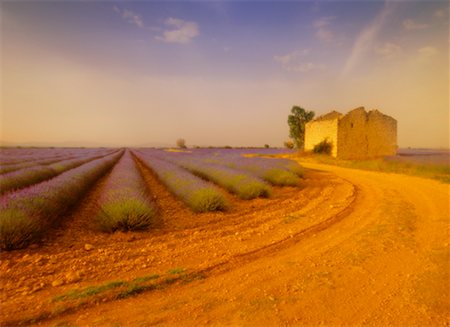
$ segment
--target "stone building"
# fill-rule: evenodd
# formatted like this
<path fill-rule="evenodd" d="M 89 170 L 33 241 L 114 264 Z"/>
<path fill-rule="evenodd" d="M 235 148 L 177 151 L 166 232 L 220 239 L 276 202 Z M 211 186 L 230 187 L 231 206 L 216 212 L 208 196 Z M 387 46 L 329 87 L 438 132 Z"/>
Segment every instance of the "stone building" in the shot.
<path fill-rule="evenodd" d="M 397 150 L 397 121 L 393 118 L 383 114 L 377 110 L 372 110 L 367 113 L 363 106 L 349 111 L 346 115 L 333 111 L 305 124 L 305 151 L 312 151 L 316 145 L 326 139 L 332 145 L 331 156 L 342 159 L 364 159 L 395 155 Z"/>

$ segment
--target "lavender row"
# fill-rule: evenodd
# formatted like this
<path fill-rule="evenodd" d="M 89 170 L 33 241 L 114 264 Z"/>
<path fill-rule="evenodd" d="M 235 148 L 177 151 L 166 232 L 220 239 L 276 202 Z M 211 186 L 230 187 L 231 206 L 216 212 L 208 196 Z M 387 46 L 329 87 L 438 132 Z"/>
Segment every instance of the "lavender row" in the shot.
<path fill-rule="evenodd" d="M 266 149 L 268 151 L 263 151 L 264 149 L 199 149 L 190 154 L 192 156 L 201 157 L 223 162 L 227 162 L 236 163 L 237 166 L 241 166 L 245 163 L 266 168 L 281 169 L 286 170 L 302 177 L 304 172 L 303 168 L 295 161 L 283 158 L 269 158 L 257 157 L 260 155 L 269 155 L 276 154 L 276 150 L 282 153 L 292 150 L 274 149 Z"/>
<path fill-rule="evenodd" d="M 42 159 L 31 160 L 24 162 L 6 165 L 2 165 L 0 168 L 0 174 L 4 174 L 8 173 L 22 169 L 39 165 L 46 165 L 54 163 L 65 159 L 70 159 L 75 157 L 71 157 L 63 156 L 60 155 L 58 156 Z"/>
<path fill-rule="evenodd" d="M 208 180 L 224 188 L 230 192 L 235 194 L 242 199 L 246 200 L 261 197 L 268 197 L 271 192 L 271 187 L 262 180 L 258 178 L 230 168 L 224 167 L 219 165 L 209 164 L 193 159 L 174 160 L 173 158 L 168 159 L 180 165 L 200 177 Z"/>
<path fill-rule="evenodd" d="M 81 158 L 90 156 L 105 155 L 113 152 L 114 150 L 97 149 L 93 150 L 92 149 L 81 151 L 57 151 L 53 149 L 51 150 L 53 151 L 41 150 L 46 155 L 42 155 L 29 158 L 27 160 L 13 163 L 5 164 L 2 163 L 0 169 L 0 174 L 4 174 L 21 169 L 41 165 L 48 165 L 60 161 L 70 159 Z"/>
<path fill-rule="evenodd" d="M 100 230 L 107 232 L 113 232 L 117 230 L 140 230 L 148 228 L 154 220 L 156 215 L 156 210 L 150 199 L 145 183 L 142 178 L 130 153 L 127 151 L 117 164 L 116 164 L 108 178 L 104 189 L 98 203 L 98 213 L 95 218 L 95 222 Z"/>
<path fill-rule="evenodd" d="M 141 152 L 137 151 L 132 153 L 156 174 L 158 178 L 172 193 L 183 201 L 189 207 L 196 212 L 204 212 L 209 211 L 222 210 L 226 208 L 226 202 L 224 194 L 216 187 L 212 184 L 201 179 L 193 175 L 188 171 L 176 165 L 151 155 L 147 155 Z"/>
<path fill-rule="evenodd" d="M 269 185 L 259 178 L 250 174 L 213 163 L 208 163 L 206 159 L 207 157 L 201 157 L 193 155 L 189 153 L 167 153 L 169 152 L 151 150 L 153 154 L 161 159 L 166 160 L 183 167 L 196 175 L 208 180 L 226 189 L 230 192 L 235 194 L 242 199 L 252 199 L 258 197 L 267 197 L 270 195 L 271 189 Z"/>
<path fill-rule="evenodd" d="M 237 170 L 246 172 L 263 179 L 271 184 L 281 186 L 294 186 L 298 185 L 304 172 L 303 168 L 296 162 L 288 159 L 280 158 L 265 158 L 252 156 L 252 157 L 245 156 L 249 150 L 247 149 L 196 149 L 183 152 L 179 152 L 150 149 L 145 149 L 146 153 L 151 153 L 163 159 L 170 160 L 191 160 L 200 161 L 203 163 L 223 166 Z"/>
<path fill-rule="evenodd" d="M 221 156 L 204 160 L 207 162 L 216 164 L 237 170 L 246 172 L 263 179 L 273 185 L 282 186 L 295 186 L 299 185 L 300 181 L 299 175 L 304 173 L 303 172 L 302 168 L 294 162 L 291 167 L 289 167 L 290 163 L 286 162 L 282 159 L 251 158 L 249 158 L 238 156 Z"/>
<path fill-rule="evenodd" d="M 65 171 L 75 168 L 83 164 L 103 156 L 105 155 L 97 155 L 89 157 L 70 159 L 59 161 L 50 165 L 39 165 L 14 171 L 0 176 L 0 194 L 3 194 L 9 191 L 26 187 L 54 177 Z"/>
<path fill-rule="evenodd" d="M 40 148 L 36 149 L 18 148 L 2 148 L 0 152 L 0 165 L 3 167 L 11 165 L 21 164 L 38 160 L 48 159 L 54 157 L 69 157 L 88 156 L 92 156 L 98 154 L 105 154 L 111 150 L 103 148 L 88 149 L 84 148 Z"/>
<path fill-rule="evenodd" d="M 62 214 L 78 201 L 89 188 L 119 160 L 124 151 L 120 151 L 102 158 L 91 161 L 83 165 L 68 171 L 52 179 L 21 190 L 3 195 L 0 199 L 0 249 L 6 249 L 21 248 L 41 238 L 48 227 L 60 218 Z"/>

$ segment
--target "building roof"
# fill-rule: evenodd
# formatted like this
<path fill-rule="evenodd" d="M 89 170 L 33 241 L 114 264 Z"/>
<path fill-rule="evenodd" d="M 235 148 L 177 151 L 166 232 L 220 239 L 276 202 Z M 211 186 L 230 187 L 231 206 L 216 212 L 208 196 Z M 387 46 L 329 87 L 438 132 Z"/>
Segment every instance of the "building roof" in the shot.
<path fill-rule="evenodd" d="M 332 111 L 328 113 L 320 116 L 313 120 L 316 120 L 314 121 L 332 120 L 341 118 L 344 115 L 341 113 L 336 111 Z"/>
<path fill-rule="evenodd" d="M 345 115 L 339 112 L 334 110 L 326 114 L 320 116 L 310 122 L 331 120 L 340 119 L 344 117 L 348 117 L 360 114 L 365 116 L 367 120 L 371 116 L 383 116 L 384 118 L 388 118 L 394 120 L 396 119 L 382 113 L 376 109 L 371 110 L 367 112 L 364 107 L 358 107 L 348 112 Z"/>

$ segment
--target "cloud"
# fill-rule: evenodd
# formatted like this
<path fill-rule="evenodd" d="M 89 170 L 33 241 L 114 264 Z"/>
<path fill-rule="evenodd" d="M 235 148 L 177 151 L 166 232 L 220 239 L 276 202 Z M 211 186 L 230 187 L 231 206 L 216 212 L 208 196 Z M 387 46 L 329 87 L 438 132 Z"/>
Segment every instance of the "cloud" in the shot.
<path fill-rule="evenodd" d="M 415 22 L 413 19 L 407 19 L 403 21 L 403 28 L 407 30 L 422 30 L 427 28 L 430 26 L 427 24 L 423 24 Z"/>
<path fill-rule="evenodd" d="M 445 17 L 446 12 L 445 11 L 444 9 L 439 9 L 441 10 L 436 10 L 434 14 L 435 17 L 441 18 Z"/>
<path fill-rule="evenodd" d="M 175 18 L 169 18 L 165 21 L 165 25 L 169 27 L 169 29 L 165 30 L 162 36 L 157 36 L 156 39 L 169 43 L 173 43 L 186 44 L 191 42 L 191 40 L 199 35 L 199 28 L 197 23 L 195 22 L 186 21 L 181 19 Z"/>
<path fill-rule="evenodd" d="M 430 46 L 426 46 L 419 49 L 418 48 L 419 57 L 422 59 L 428 59 L 432 57 L 433 57 L 439 53 L 438 49 L 434 47 Z"/>
<path fill-rule="evenodd" d="M 290 71 L 299 72 L 307 72 L 313 70 L 324 69 L 325 67 L 325 66 L 321 64 L 317 64 L 310 62 L 305 62 L 307 63 L 303 63 L 290 67 Z"/>
<path fill-rule="evenodd" d="M 298 60 L 299 58 L 307 56 L 310 52 L 310 50 L 308 49 L 304 49 L 302 50 L 297 50 L 292 52 L 285 55 L 279 56 L 274 56 L 274 60 L 285 65 L 293 62 Z"/>
<path fill-rule="evenodd" d="M 369 51 L 373 49 L 373 44 L 377 37 L 379 32 L 384 25 L 387 18 L 391 13 L 394 9 L 394 4 L 390 2 L 385 2 L 384 6 L 378 13 L 372 21 L 360 32 L 355 41 L 353 45 L 351 53 L 347 59 L 342 72 L 343 76 L 347 74 L 357 66 L 364 57 Z"/>
<path fill-rule="evenodd" d="M 323 69 L 325 66 L 321 64 L 317 64 L 306 60 L 305 58 L 309 55 L 310 51 L 308 48 L 303 50 L 297 50 L 292 52 L 285 55 L 275 56 L 273 58 L 275 61 L 281 64 L 284 70 L 294 72 L 307 72 L 313 70 L 319 69 Z"/>
<path fill-rule="evenodd" d="M 336 18 L 331 16 L 330 16 L 328 17 L 323 17 L 317 20 L 313 23 L 313 25 L 316 29 L 316 35 L 321 41 L 325 42 L 329 42 L 333 40 L 334 39 L 334 35 L 330 28 L 331 22 Z"/>
<path fill-rule="evenodd" d="M 144 28 L 144 24 L 142 19 L 141 16 L 129 10 L 125 9 L 122 10 L 115 5 L 114 4 L 113 9 L 113 10 L 129 23 L 137 26 L 141 28 Z"/>
<path fill-rule="evenodd" d="M 317 20 L 313 23 L 313 26 L 317 28 L 325 27 L 330 25 L 331 21 L 335 19 L 335 17 L 333 16 L 329 16 L 327 17 L 323 17 Z"/>
<path fill-rule="evenodd" d="M 402 48 L 398 45 L 393 43 L 387 42 L 380 46 L 375 49 L 376 53 L 382 57 L 388 59 L 392 59 L 397 57 L 401 54 L 402 50 Z"/>

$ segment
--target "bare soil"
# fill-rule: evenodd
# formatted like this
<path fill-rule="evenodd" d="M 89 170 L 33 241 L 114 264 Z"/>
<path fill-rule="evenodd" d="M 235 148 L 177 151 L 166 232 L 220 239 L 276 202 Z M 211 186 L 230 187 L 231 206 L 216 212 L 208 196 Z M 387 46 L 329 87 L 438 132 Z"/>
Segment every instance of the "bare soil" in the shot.
<path fill-rule="evenodd" d="M 229 195 L 231 207 L 225 212 L 194 214 L 164 188 L 149 170 L 140 167 L 161 215 L 148 232 L 102 234 L 92 229 L 91 222 L 96 210 L 95 204 L 103 184 L 101 180 L 60 227 L 50 232 L 47 240 L 34 248 L 1 253 L 0 279 L 1 295 L 0 322 L 2 326 L 23 324 L 72 326 L 225 325 L 342 325 L 449 326 L 450 311 L 449 185 L 416 177 L 363 171 L 310 163 L 303 163 L 308 170 L 300 188 L 275 188 L 272 198 L 243 201 Z M 175 268 L 188 276 L 201 278 L 177 279 L 163 287 L 147 290 L 137 295 L 118 300 L 113 297 L 88 297 L 78 301 L 55 301 L 55 296 L 116 280 L 128 281 L 152 274 L 166 275 Z M 86 243 L 94 248 L 86 251 Z"/>

